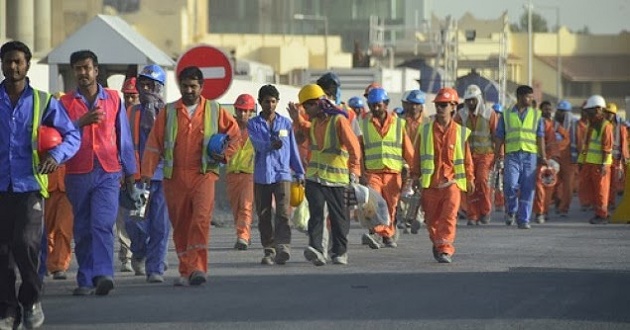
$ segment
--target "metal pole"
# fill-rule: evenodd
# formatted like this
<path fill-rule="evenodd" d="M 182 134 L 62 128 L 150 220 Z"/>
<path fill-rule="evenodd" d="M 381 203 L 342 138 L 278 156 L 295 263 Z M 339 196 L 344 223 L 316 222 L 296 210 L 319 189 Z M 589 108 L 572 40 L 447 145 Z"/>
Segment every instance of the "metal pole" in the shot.
<path fill-rule="evenodd" d="M 557 34 L 557 76 L 558 74 L 557 81 L 557 92 L 558 102 L 563 96 L 562 73 L 562 63 L 561 44 L 560 21 L 560 7 L 556 7 Z"/>
<path fill-rule="evenodd" d="M 328 50 L 329 52 L 328 43 L 328 21 L 327 16 L 323 16 L 324 27 L 325 45 L 324 43 L 325 61 L 325 69 L 328 70 L 328 64 L 329 62 L 328 57 L 329 55 Z"/>
<path fill-rule="evenodd" d="M 528 13 L 528 85 L 532 87 L 533 71 L 533 42 L 532 15 L 533 3 L 529 0 L 527 5 Z"/>

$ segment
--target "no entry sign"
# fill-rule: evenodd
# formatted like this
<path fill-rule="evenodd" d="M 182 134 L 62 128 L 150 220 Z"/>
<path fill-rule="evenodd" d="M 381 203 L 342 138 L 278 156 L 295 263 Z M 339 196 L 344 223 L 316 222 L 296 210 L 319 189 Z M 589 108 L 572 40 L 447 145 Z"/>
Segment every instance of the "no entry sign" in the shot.
<path fill-rule="evenodd" d="M 229 88 L 231 84 L 233 75 L 232 67 L 229 59 L 222 51 L 214 47 L 207 45 L 200 45 L 192 48 L 181 55 L 176 64 L 176 74 L 178 75 L 185 68 L 191 66 L 199 67 L 203 75 L 204 79 L 202 94 L 205 98 L 214 100 L 223 95 Z"/>

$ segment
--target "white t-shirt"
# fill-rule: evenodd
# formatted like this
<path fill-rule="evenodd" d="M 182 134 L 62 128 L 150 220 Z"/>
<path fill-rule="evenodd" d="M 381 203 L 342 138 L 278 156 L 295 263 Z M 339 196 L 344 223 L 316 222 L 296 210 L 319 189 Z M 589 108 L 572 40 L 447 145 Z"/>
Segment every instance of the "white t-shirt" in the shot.
<path fill-rule="evenodd" d="M 191 118 L 192 118 L 197 108 L 198 104 L 193 104 L 195 105 L 187 106 L 188 113 Z"/>

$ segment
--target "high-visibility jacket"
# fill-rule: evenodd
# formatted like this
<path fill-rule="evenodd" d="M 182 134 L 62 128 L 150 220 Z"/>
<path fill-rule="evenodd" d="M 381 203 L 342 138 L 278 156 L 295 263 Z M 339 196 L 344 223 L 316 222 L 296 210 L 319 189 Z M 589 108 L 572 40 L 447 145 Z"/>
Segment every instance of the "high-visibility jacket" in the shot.
<path fill-rule="evenodd" d="M 239 148 L 229 161 L 227 165 L 227 173 L 244 173 L 253 174 L 254 170 L 254 159 L 255 151 L 251 142 L 249 138 L 247 138 L 243 146 Z"/>
<path fill-rule="evenodd" d="M 362 118 L 361 127 L 363 135 L 365 162 L 366 169 L 371 170 L 378 170 L 387 168 L 398 171 L 402 170 L 404 164 L 402 147 L 403 143 L 403 130 L 405 130 L 405 122 L 400 118 L 394 117 L 391 125 L 386 135 L 382 137 L 371 122 L 371 118 Z"/>
<path fill-rule="evenodd" d="M 44 113 L 50 101 L 52 95 L 43 91 L 34 89 L 33 98 L 33 126 L 31 137 L 33 168 L 33 174 L 40 187 L 40 193 L 45 198 L 49 197 L 48 188 L 48 176 L 44 174 L 39 173 L 38 166 L 40 163 L 39 155 L 38 134 L 40 124 Z"/>
<path fill-rule="evenodd" d="M 421 136 L 420 147 L 421 184 L 423 188 L 429 188 L 435 169 L 434 134 L 433 129 L 434 123 L 428 123 L 423 125 L 420 131 Z M 465 144 L 472 131 L 467 128 L 452 121 L 452 125 L 457 125 L 458 132 L 454 146 L 454 159 L 453 159 L 455 175 L 455 182 L 459 189 L 463 191 L 467 191 L 467 184 L 465 166 L 465 157 L 466 153 Z"/>
<path fill-rule="evenodd" d="M 603 165 L 612 165 L 612 154 L 608 153 L 605 159 L 603 159 L 602 146 L 602 136 L 606 126 L 608 125 L 612 125 L 608 120 L 604 120 L 601 125 L 600 129 L 591 129 L 591 133 L 588 138 L 587 146 L 586 150 L 583 150 L 578 160 L 579 163 L 583 163 Z"/>
<path fill-rule="evenodd" d="M 474 124 L 470 117 L 472 116 L 467 116 L 465 126 L 471 130 L 471 137 L 469 143 L 470 148 L 472 153 L 477 154 L 490 154 L 494 153 L 492 138 L 490 128 L 490 119 L 485 117 L 481 115 L 477 115 Z"/>
<path fill-rule="evenodd" d="M 537 130 L 540 117 L 541 116 L 539 111 L 530 107 L 523 121 L 522 122 L 517 111 L 508 111 L 504 113 L 505 139 L 505 152 L 508 153 L 523 151 L 531 153 L 537 153 Z"/>
<path fill-rule="evenodd" d="M 340 145 L 337 133 L 336 126 L 339 116 L 339 114 L 331 117 L 326 127 L 323 145 L 317 145 L 317 140 L 315 136 L 315 129 L 317 118 L 312 120 L 310 129 L 311 151 L 311 156 L 306 173 L 306 178 L 318 178 L 330 183 L 341 184 L 349 184 L 349 173 L 348 169 L 349 153 L 344 147 Z"/>
<path fill-rule="evenodd" d="M 218 121 L 220 105 L 214 101 L 206 100 L 204 111 L 204 135 L 202 145 L 202 157 L 200 171 L 205 174 L 209 171 L 219 174 L 219 166 L 217 162 L 212 161 L 208 151 L 208 146 L 211 136 L 217 133 L 218 129 Z M 175 101 L 166 105 L 166 131 L 164 137 L 164 165 L 163 169 L 164 177 L 168 179 L 172 178 L 173 166 L 173 158 L 175 142 L 178 130 L 177 111 L 175 105 Z"/>

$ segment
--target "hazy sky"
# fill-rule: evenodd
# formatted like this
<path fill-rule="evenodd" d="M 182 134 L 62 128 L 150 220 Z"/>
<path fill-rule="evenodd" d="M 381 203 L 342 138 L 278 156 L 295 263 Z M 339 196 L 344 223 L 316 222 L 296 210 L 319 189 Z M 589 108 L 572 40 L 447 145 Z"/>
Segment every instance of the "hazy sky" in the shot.
<path fill-rule="evenodd" d="M 546 18 L 550 29 L 556 25 L 555 9 L 540 8 L 536 10 L 536 5 L 560 7 L 560 16 L 561 25 L 566 26 L 573 31 L 578 30 L 587 25 L 593 34 L 616 34 L 623 30 L 630 31 L 630 0 L 533 0 L 534 10 Z M 476 17 L 486 19 L 499 17 L 503 11 L 507 10 L 510 22 L 515 23 L 524 11 L 525 0 L 432 0 L 433 10 L 438 17 L 443 17 L 450 14 L 457 18 L 461 17 L 467 10 Z"/>

